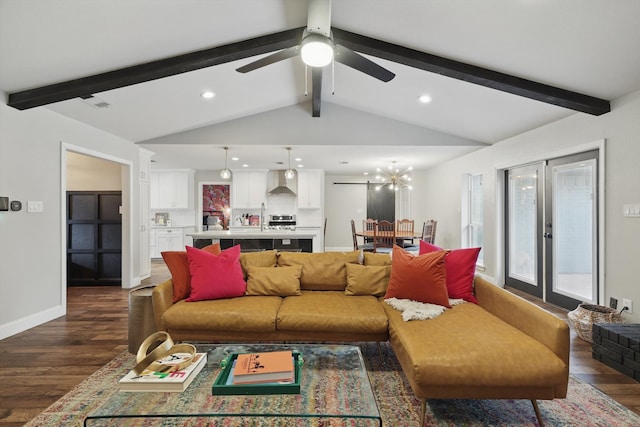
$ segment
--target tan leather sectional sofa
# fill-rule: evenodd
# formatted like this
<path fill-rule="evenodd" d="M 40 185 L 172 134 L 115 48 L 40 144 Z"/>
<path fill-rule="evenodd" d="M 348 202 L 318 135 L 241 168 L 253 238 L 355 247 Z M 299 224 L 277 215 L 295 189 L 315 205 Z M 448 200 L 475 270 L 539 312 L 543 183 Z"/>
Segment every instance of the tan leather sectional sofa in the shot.
<path fill-rule="evenodd" d="M 158 330 L 166 330 L 176 341 L 319 341 L 355 342 L 360 341 L 389 341 L 416 396 L 422 400 L 424 410 L 428 398 L 511 399 L 531 399 L 539 418 L 536 399 L 564 398 L 567 392 L 569 361 L 569 327 L 561 319 L 479 277 L 475 278 L 475 295 L 479 304 L 467 303 L 456 305 L 434 319 L 403 321 L 400 312 L 383 302 L 379 289 L 369 294 L 353 287 L 355 270 L 361 277 L 362 267 L 391 265 L 390 255 L 355 252 L 339 253 L 277 253 L 268 252 L 242 254 L 241 263 L 245 274 L 264 269 L 253 267 L 301 266 L 300 295 L 257 295 L 198 302 L 172 301 L 172 280 L 165 281 L 153 290 L 154 314 Z"/>

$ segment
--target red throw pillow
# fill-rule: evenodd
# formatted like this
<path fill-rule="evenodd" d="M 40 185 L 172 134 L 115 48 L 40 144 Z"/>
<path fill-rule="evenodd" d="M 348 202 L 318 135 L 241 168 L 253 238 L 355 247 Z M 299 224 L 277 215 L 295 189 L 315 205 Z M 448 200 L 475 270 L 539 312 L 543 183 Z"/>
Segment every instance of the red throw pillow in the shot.
<path fill-rule="evenodd" d="M 473 293 L 473 284 L 475 273 L 476 262 L 481 248 L 469 248 L 450 250 L 445 258 L 446 280 L 449 298 L 456 299 L 460 299 L 477 304 L 478 302 Z M 442 250 L 441 248 L 420 240 L 420 245 L 419 254 L 424 254 Z"/>
<path fill-rule="evenodd" d="M 206 251 L 190 247 L 186 247 L 191 277 L 191 294 L 185 301 L 195 301 L 228 298 L 242 296 L 246 290 L 246 284 L 240 261 L 240 244 L 223 251 L 218 255 L 214 255 Z"/>
<path fill-rule="evenodd" d="M 445 266 L 444 260 L 447 252 L 443 251 L 417 256 L 412 255 L 398 246 L 394 246 L 392 252 L 392 263 L 389 284 L 384 298 L 410 299 L 410 300 L 450 307 L 446 285 Z"/>
<path fill-rule="evenodd" d="M 191 276 L 186 251 L 166 251 L 161 253 L 162 257 L 170 272 L 172 277 L 173 291 L 173 302 L 175 303 L 188 297 L 191 292 Z M 221 252 L 220 243 L 216 243 L 208 246 L 201 249 L 218 256 Z"/>

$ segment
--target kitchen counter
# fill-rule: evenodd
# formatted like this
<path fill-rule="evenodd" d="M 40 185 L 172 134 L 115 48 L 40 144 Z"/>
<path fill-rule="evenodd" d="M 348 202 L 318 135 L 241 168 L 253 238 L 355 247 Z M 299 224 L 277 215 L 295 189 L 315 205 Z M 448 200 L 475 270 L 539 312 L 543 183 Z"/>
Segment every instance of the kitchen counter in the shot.
<path fill-rule="evenodd" d="M 271 239 L 293 238 L 298 239 L 311 238 L 315 237 L 315 234 L 308 231 L 288 230 L 268 230 L 262 231 L 258 230 L 216 230 L 192 233 L 185 234 L 194 238 L 195 239 L 227 239 L 231 238 L 236 239 L 258 239 L 262 238 Z"/>
<path fill-rule="evenodd" d="M 268 230 L 262 231 L 258 230 L 239 230 L 207 231 L 185 234 L 193 238 L 194 246 L 200 248 L 213 243 L 219 242 L 222 249 L 226 249 L 235 245 L 240 245 L 243 252 L 267 250 L 275 249 L 281 251 L 291 251 L 312 252 L 313 246 L 313 240 L 316 236 L 314 232 L 293 230 Z"/>

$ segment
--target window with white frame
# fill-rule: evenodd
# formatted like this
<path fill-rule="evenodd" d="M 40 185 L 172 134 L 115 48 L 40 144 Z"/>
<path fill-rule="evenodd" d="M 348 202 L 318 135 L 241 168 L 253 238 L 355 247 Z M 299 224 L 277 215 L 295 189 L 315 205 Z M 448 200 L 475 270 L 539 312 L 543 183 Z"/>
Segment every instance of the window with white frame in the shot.
<path fill-rule="evenodd" d="M 466 177 L 465 190 L 463 193 L 462 213 L 463 237 L 462 245 L 466 247 L 483 247 L 483 187 L 482 182 L 483 178 L 482 174 L 468 174 Z M 484 265 L 483 260 L 483 250 L 481 250 L 477 260 L 477 265 Z"/>

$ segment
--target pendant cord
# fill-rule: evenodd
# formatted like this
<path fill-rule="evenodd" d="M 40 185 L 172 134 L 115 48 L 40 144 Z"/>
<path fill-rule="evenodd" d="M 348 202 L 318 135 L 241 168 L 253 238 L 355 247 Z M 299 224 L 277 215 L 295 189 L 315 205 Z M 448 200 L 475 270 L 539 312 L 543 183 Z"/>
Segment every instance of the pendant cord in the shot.
<path fill-rule="evenodd" d="M 304 93 L 305 97 L 308 96 L 308 69 L 306 63 L 305 66 L 305 89 Z"/>

